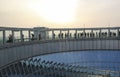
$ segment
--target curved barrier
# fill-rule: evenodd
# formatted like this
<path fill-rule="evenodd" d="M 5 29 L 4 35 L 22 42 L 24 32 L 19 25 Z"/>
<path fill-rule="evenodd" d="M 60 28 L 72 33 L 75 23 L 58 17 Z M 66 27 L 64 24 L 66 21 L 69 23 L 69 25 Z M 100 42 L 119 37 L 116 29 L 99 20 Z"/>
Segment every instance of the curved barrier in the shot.
<path fill-rule="evenodd" d="M 32 77 L 30 76 L 34 77 L 32 76 L 37 77 L 119 77 L 120 75 L 120 73 L 118 72 L 106 70 L 102 70 L 94 68 L 87 67 L 74 65 L 74 66 L 69 64 L 59 63 L 51 61 L 47 61 L 36 58 L 36 59 L 30 58 L 32 59 L 23 60 L 19 62 L 14 63 L 0 70 L 0 77 Z"/>
<path fill-rule="evenodd" d="M 6 65 L 16 61 L 30 57 L 36 56 L 38 55 L 42 55 L 55 53 L 70 52 L 78 51 L 87 50 L 120 50 L 120 40 L 116 39 L 66 39 L 62 40 L 52 40 L 36 41 L 24 42 L 12 44 L 6 44 L 0 47 L 0 66 L 1 68 Z"/>

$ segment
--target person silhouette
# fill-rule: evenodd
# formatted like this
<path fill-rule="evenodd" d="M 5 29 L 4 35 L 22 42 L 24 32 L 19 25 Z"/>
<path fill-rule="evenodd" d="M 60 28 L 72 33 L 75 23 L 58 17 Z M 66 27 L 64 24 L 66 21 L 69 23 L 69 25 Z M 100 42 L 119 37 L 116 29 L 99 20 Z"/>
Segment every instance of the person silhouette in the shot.
<path fill-rule="evenodd" d="M 34 40 L 34 34 L 32 34 L 32 36 L 31 40 Z"/>
<path fill-rule="evenodd" d="M 13 36 L 10 34 L 8 37 L 7 43 L 12 43 L 13 41 Z"/>

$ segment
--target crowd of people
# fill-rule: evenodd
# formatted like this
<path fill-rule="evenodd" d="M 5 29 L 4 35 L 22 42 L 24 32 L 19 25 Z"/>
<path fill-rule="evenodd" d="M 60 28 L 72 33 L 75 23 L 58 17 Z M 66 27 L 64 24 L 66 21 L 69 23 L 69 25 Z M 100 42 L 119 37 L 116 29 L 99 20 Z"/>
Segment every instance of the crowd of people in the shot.
<path fill-rule="evenodd" d="M 9 43 L 13 43 L 13 42 L 15 38 L 11 33 L 8 37 L 8 40 L 5 42 Z M 30 40 L 32 41 L 37 39 L 38 38 L 35 38 L 34 34 L 31 34 L 31 36 Z M 25 41 L 24 34 L 22 34 L 20 39 L 21 41 Z M 41 34 L 38 35 L 39 38 L 38 39 L 41 40 Z"/>
<path fill-rule="evenodd" d="M 120 37 L 120 32 L 118 32 L 118 34 L 115 32 L 108 32 L 110 33 L 106 32 L 80 32 L 82 33 L 78 32 L 80 33 L 61 33 L 57 34 L 53 33 L 52 38 L 53 39 L 57 39 L 55 38 L 61 39 L 65 39 L 72 38 L 76 39 L 77 38 L 109 38 L 107 37 L 111 38 L 114 37 L 112 38 L 116 37 Z M 13 35 L 10 34 L 8 37 L 7 43 L 12 43 L 13 41 L 13 37 L 14 39 Z M 37 38 L 35 38 L 34 34 L 31 34 L 31 41 L 36 40 Z M 21 41 L 25 41 L 23 40 L 25 39 L 23 34 L 22 33 L 21 40 Z M 42 38 L 40 33 L 38 36 L 38 39 L 39 40 L 43 39 Z"/>
<path fill-rule="evenodd" d="M 52 35 L 53 39 L 54 39 L 58 37 L 60 39 L 66 38 L 64 39 L 71 38 L 101 38 L 114 37 L 118 37 L 117 34 L 117 33 L 114 32 L 110 32 L 108 35 L 108 32 L 82 32 L 80 33 L 73 33 L 75 34 L 69 33 L 59 33 L 58 35 L 54 33 L 53 32 L 53 37 Z M 118 34 L 120 36 L 120 31 Z"/>

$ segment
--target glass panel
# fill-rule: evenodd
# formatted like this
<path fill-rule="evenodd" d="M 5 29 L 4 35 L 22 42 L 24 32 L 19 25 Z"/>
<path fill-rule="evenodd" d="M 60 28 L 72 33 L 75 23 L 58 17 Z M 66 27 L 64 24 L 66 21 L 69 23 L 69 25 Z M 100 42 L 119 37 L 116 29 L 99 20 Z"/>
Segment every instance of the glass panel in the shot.
<path fill-rule="evenodd" d="M 24 41 L 29 41 L 29 36 L 28 31 L 22 31 L 22 33 L 24 36 Z"/>
<path fill-rule="evenodd" d="M 20 31 L 14 31 L 14 38 L 15 42 L 20 42 Z"/>
<path fill-rule="evenodd" d="M 100 30 L 93 30 L 94 35 L 95 33 L 95 38 L 99 38 L 100 36 Z"/>
<path fill-rule="evenodd" d="M 75 34 L 76 31 L 74 30 L 69 30 L 69 36 L 70 38 L 74 38 Z"/>
<path fill-rule="evenodd" d="M 30 38 L 32 38 L 32 34 L 34 34 L 34 31 L 30 31 Z"/>
<path fill-rule="evenodd" d="M 54 33 L 56 35 L 52 35 L 54 39 L 55 36 L 55 39 L 59 39 L 60 30 L 55 30 Z"/>
<path fill-rule="evenodd" d="M 84 33 L 85 38 L 89 38 L 90 36 L 91 30 L 85 30 L 85 35 Z"/>
<path fill-rule="evenodd" d="M 118 37 L 117 36 L 117 30 L 115 29 L 110 29 L 110 34 L 108 35 L 112 38 Z"/>
<path fill-rule="evenodd" d="M 101 37 L 104 38 L 108 37 L 108 29 L 101 29 Z"/>
<path fill-rule="evenodd" d="M 48 39 L 52 39 L 52 31 L 48 31 Z"/>
<path fill-rule="evenodd" d="M 84 37 L 83 32 L 83 30 L 77 30 L 77 37 L 79 38 L 83 38 Z"/>
<path fill-rule="evenodd" d="M 12 39 L 13 38 L 12 31 L 8 30 L 6 31 L 5 32 L 6 36 L 5 37 L 6 42 L 9 43 L 7 42 L 12 42 L 11 38 Z"/>
<path fill-rule="evenodd" d="M 68 38 L 68 31 L 61 31 L 62 34 L 63 32 L 63 37 L 64 39 Z"/>

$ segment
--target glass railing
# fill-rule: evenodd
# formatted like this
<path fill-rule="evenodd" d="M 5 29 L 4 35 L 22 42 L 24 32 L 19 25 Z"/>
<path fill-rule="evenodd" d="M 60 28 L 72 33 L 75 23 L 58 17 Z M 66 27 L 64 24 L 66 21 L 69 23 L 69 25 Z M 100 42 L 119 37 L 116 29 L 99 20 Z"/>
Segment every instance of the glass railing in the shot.
<path fill-rule="evenodd" d="M 75 66 L 67 64 L 62 63 L 58 63 L 51 61 L 47 61 L 43 60 L 36 58 L 38 59 L 32 59 L 32 58 L 28 60 L 23 60 L 19 62 L 13 63 L 7 66 L 0 69 L 0 77 L 20 77 L 18 76 L 23 77 L 32 77 L 30 76 L 38 77 L 42 77 L 40 76 L 47 77 L 69 77 L 67 76 L 76 77 L 119 77 L 120 75 L 120 73 L 118 71 L 102 70 L 94 68 L 87 67 L 81 66 Z"/>

